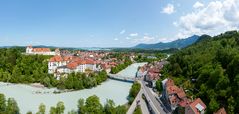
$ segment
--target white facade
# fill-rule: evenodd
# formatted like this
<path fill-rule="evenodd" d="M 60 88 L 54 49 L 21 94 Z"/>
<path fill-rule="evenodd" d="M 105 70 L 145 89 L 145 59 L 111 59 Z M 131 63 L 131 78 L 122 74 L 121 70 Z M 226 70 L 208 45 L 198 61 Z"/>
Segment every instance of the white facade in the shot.
<path fill-rule="evenodd" d="M 57 54 L 53 51 L 42 51 L 38 52 L 33 50 L 35 49 L 30 46 L 29 45 L 26 49 L 26 54 L 31 54 L 36 55 L 34 54 L 45 55 L 55 55 Z"/>
<path fill-rule="evenodd" d="M 48 64 L 48 73 L 50 74 L 54 74 L 52 73 L 57 72 L 57 68 L 63 66 L 67 64 L 67 62 L 66 61 L 54 62 L 49 61 Z"/>

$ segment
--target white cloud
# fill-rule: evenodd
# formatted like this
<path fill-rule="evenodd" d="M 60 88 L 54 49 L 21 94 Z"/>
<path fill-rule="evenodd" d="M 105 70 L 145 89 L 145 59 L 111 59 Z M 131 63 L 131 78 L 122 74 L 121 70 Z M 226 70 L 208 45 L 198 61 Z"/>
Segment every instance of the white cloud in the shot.
<path fill-rule="evenodd" d="M 127 31 L 123 29 L 120 33 L 121 34 L 123 34 Z"/>
<path fill-rule="evenodd" d="M 117 41 L 120 39 L 116 38 L 113 40 Z"/>
<path fill-rule="evenodd" d="M 204 7 L 204 4 L 198 1 L 193 5 L 193 8 L 197 8 L 196 9 Z"/>
<path fill-rule="evenodd" d="M 155 43 L 155 37 L 149 36 L 144 36 L 141 38 L 134 38 L 132 39 L 133 43 Z"/>
<path fill-rule="evenodd" d="M 193 11 L 192 12 L 180 17 L 180 19 L 176 22 L 173 24 L 179 28 L 179 32 L 177 35 L 178 38 L 182 38 L 190 36 L 194 34 L 199 34 L 197 35 L 205 34 L 214 35 L 230 30 L 234 29 L 238 29 L 239 25 L 239 0 L 229 0 L 221 1 L 217 0 L 219 1 L 213 1 L 204 6 L 203 8 L 197 9 Z"/>
<path fill-rule="evenodd" d="M 129 37 L 124 38 L 128 40 L 132 38 Z"/>
<path fill-rule="evenodd" d="M 162 9 L 161 13 L 170 14 L 174 13 L 175 12 L 174 7 L 174 5 L 172 4 L 167 4 L 167 6 Z"/>
<path fill-rule="evenodd" d="M 133 37 L 138 36 L 138 33 L 131 33 L 130 36 Z"/>

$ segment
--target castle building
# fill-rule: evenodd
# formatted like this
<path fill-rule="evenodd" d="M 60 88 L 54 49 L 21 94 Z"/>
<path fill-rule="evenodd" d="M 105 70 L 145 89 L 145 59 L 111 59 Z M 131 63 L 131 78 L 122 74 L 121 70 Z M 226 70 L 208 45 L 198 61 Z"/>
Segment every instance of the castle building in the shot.
<path fill-rule="evenodd" d="M 55 49 L 55 51 L 51 51 L 50 48 L 34 48 L 31 46 L 27 46 L 26 49 L 26 54 L 34 55 L 38 54 L 39 55 L 59 55 L 60 54 L 60 50 L 59 49 Z"/>

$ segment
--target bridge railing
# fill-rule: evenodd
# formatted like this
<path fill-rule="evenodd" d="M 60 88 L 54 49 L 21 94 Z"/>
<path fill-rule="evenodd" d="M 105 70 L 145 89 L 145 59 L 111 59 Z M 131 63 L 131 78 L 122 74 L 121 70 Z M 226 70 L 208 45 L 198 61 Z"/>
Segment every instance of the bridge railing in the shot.
<path fill-rule="evenodd" d="M 134 78 L 128 77 L 115 74 L 108 74 L 109 77 L 113 78 L 122 79 L 120 80 L 125 80 L 134 81 L 136 79 Z"/>

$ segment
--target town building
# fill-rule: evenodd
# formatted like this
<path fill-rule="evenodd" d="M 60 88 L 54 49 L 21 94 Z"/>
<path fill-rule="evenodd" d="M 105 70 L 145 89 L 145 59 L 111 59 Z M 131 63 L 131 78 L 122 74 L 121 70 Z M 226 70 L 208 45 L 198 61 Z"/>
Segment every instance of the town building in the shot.
<path fill-rule="evenodd" d="M 186 94 L 183 89 L 184 88 L 179 87 L 175 85 L 173 80 L 169 78 L 162 80 L 162 82 L 163 90 L 161 98 L 162 101 L 169 112 L 172 112 L 179 107 L 181 107 L 185 108 L 184 110 L 185 114 L 204 114 L 205 110 L 206 110 L 206 106 L 202 101 L 200 98 L 195 99 L 197 100 L 192 100 L 188 98 L 187 98 Z"/>
<path fill-rule="evenodd" d="M 185 107 L 185 114 L 204 114 L 206 109 L 206 105 L 204 104 L 200 98 L 198 98 Z"/>
<path fill-rule="evenodd" d="M 50 59 L 48 63 L 48 73 L 50 74 L 54 74 L 54 76 L 58 78 L 63 74 L 68 74 L 74 72 L 83 72 L 81 73 L 87 72 L 98 71 L 101 69 L 97 68 L 96 64 L 94 60 L 87 58 L 89 59 L 83 59 L 76 56 L 65 56 L 57 55 L 51 58 Z"/>
<path fill-rule="evenodd" d="M 31 46 L 27 46 L 26 49 L 26 54 L 28 54 L 32 55 L 30 54 L 34 55 L 38 54 L 39 55 L 60 55 L 60 50 L 59 49 L 55 49 L 55 51 L 51 51 L 50 48 L 34 48 Z"/>
<path fill-rule="evenodd" d="M 154 62 L 143 65 L 145 66 L 140 67 L 137 73 L 137 77 L 144 77 L 144 79 L 147 83 L 148 81 L 148 85 L 153 88 L 156 87 L 156 82 L 162 75 L 161 76 L 161 71 L 164 65 L 168 63 L 164 61 L 154 61 Z"/>

